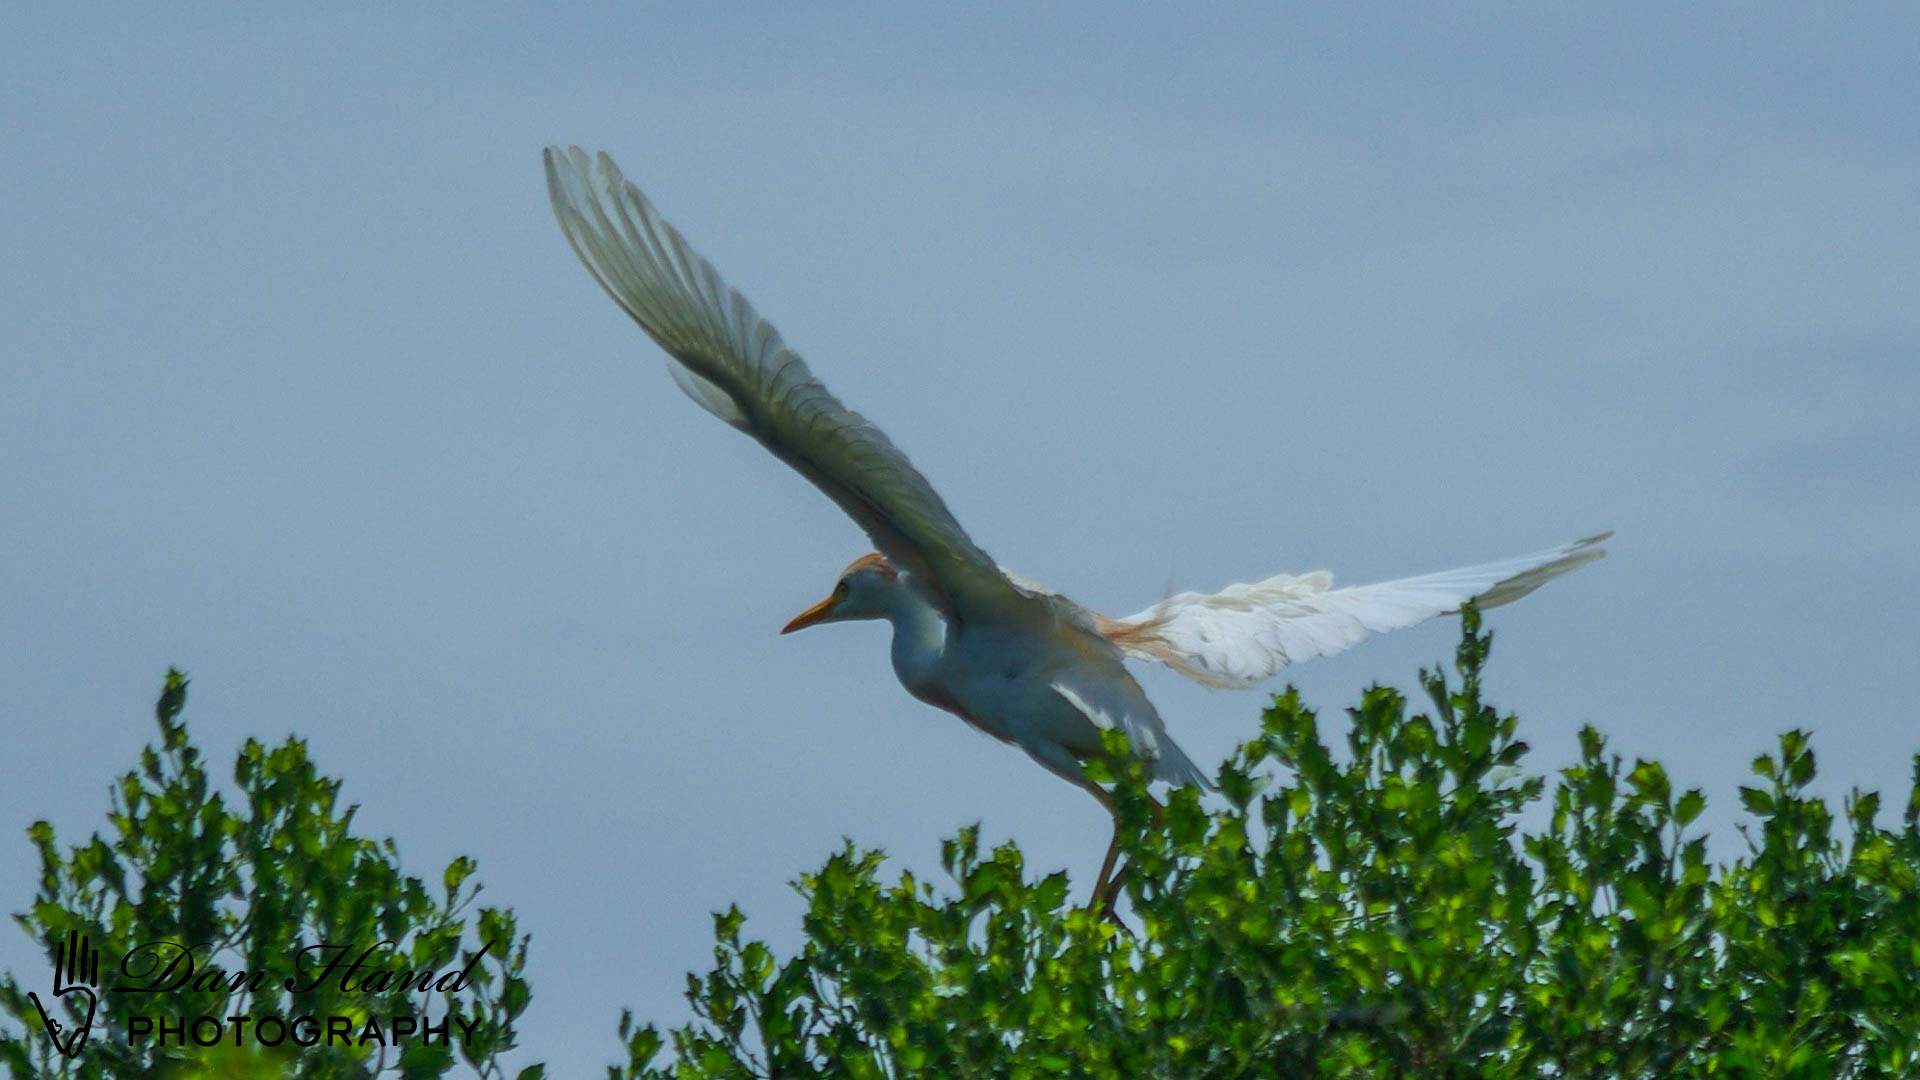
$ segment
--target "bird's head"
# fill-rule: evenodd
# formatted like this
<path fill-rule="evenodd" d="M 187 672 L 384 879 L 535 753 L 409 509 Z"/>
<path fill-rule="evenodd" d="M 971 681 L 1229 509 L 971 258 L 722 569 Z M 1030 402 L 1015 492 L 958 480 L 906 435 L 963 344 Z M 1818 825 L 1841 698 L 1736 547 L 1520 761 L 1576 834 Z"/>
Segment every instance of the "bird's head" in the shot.
<path fill-rule="evenodd" d="M 829 596 L 796 616 L 781 630 L 782 635 L 820 623 L 885 618 L 892 604 L 894 591 L 899 583 L 899 574 L 895 567 L 879 553 L 871 553 L 856 560 L 845 569 Z"/>

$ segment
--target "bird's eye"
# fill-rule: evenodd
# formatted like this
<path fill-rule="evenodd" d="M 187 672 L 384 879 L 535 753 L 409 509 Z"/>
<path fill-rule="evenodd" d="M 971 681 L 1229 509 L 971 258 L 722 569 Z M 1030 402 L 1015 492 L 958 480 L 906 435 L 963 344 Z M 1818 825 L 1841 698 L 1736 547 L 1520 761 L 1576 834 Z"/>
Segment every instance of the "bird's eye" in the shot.
<path fill-rule="evenodd" d="M 844 597 L 849 591 L 849 583 L 844 579 L 838 582 L 834 590 L 835 597 Z"/>

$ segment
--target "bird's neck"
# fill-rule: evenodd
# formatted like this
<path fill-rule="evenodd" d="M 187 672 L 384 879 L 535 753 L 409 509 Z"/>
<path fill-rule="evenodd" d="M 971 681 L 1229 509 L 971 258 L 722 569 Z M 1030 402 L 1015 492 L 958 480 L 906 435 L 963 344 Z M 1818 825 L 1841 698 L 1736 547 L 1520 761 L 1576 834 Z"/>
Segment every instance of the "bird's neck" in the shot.
<path fill-rule="evenodd" d="M 947 641 L 948 623 L 942 611 L 918 590 L 904 583 L 891 591 L 885 616 L 893 627 L 892 659 L 897 675 L 909 688 L 933 678 Z"/>

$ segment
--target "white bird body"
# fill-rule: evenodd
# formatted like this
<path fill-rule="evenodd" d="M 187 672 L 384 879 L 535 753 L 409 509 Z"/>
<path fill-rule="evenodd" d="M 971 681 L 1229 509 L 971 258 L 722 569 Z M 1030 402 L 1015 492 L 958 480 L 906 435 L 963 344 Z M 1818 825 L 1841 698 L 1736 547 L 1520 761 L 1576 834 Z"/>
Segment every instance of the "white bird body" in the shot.
<path fill-rule="evenodd" d="M 1279 576 L 1210 594 L 1180 593 L 1125 619 L 1110 619 L 1002 569 L 968 537 L 933 488 L 877 427 L 839 402 L 742 295 L 728 286 L 606 157 L 549 149 L 545 156 L 552 205 L 574 250 L 604 289 L 666 352 L 674 381 L 701 406 L 752 437 L 818 487 L 864 529 L 879 550 L 846 568 L 833 594 L 789 623 L 786 630 L 847 619 L 887 619 L 893 626 L 892 662 L 909 693 L 1022 750 L 1048 769 L 1112 804 L 1081 766 L 1101 751 L 1101 730 L 1118 729 L 1161 781 L 1207 786 L 1206 776 L 1167 735 L 1163 721 L 1124 664 L 1127 659 L 1160 662 L 1210 686 L 1249 687 L 1294 662 L 1339 652 L 1373 634 L 1410 626 L 1474 600 L 1486 608 L 1516 600 L 1549 579 L 1602 557 L 1601 535 L 1521 558 L 1374 585 L 1336 590 L 1325 572 Z"/>
<path fill-rule="evenodd" d="M 1117 726 L 1127 733 L 1137 752 L 1153 763 L 1156 779 L 1206 785 L 1206 777 L 1169 738 L 1155 707 L 1125 667 L 1122 651 L 1103 637 L 1062 598 L 1050 598 L 1072 625 L 978 624 L 955 627 L 933 599 L 907 576 L 868 556 L 848 569 L 851 576 L 876 596 L 875 605 L 894 630 L 890 656 L 900 684 L 917 699 L 956 715 L 984 734 L 1018 746 L 1051 771 L 1084 786 L 1080 763 L 1100 752 L 1100 731 Z"/>

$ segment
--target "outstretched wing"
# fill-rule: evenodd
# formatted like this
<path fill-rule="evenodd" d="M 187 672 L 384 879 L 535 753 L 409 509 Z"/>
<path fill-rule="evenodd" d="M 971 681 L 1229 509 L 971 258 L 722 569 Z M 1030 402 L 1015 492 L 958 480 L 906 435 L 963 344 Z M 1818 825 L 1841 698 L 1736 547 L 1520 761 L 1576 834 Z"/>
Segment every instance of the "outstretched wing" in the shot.
<path fill-rule="evenodd" d="M 1289 664 L 1341 652 L 1372 635 L 1403 628 L 1455 610 L 1471 599 L 1484 609 L 1517 600 L 1550 579 L 1605 556 L 1600 544 L 1612 534 L 1604 533 L 1546 551 L 1503 561 L 1370 585 L 1333 590 L 1331 575 L 1323 571 L 1299 576 L 1280 575 L 1254 584 L 1237 584 L 1215 594 L 1179 593 L 1125 620 L 1098 619 L 1099 631 L 1132 658 L 1162 662 L 1195 680 L 1219 687 L 1244 688 L 1270 677 Z"/>
<path fill-rule="evenodd" d="M 698 254 L 603 152 L 593 159 L 577 148 L 547 148 L 544 156 L 552 206 L 574 251 L 606 291 L 667 353 L 675 383 L 704 408 L 756 439 L 823 491 L 865 530 L 882 553 L 931 588 L 956 613 L 1027 601 L 962 529 L 931 485 L 877 427 L 836 399 L 767 321 Z"/>

